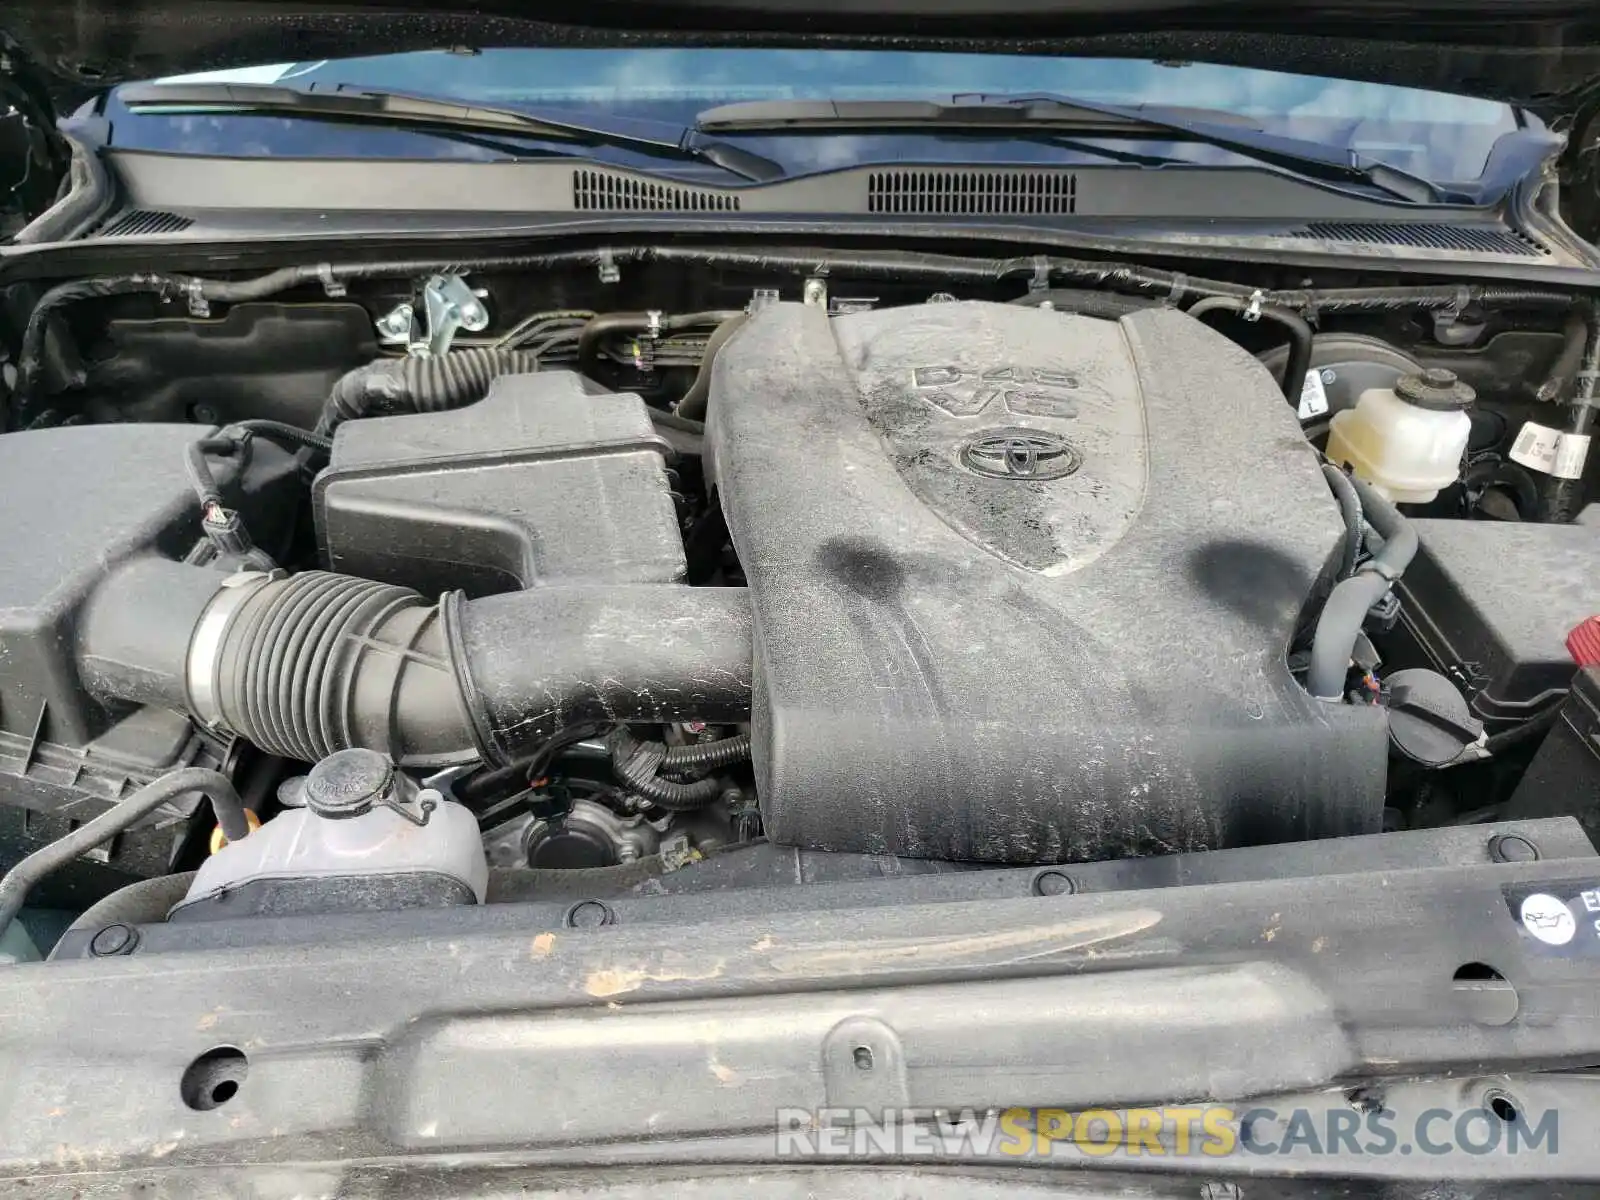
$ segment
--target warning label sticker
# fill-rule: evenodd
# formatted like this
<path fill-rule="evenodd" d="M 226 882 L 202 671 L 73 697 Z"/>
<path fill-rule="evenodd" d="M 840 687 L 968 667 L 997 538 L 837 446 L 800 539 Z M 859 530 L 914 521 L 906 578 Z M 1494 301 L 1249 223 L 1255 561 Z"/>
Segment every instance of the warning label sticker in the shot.
<path fill-rule="evenodd" d="M 1511 916 L 1520 928 L 1526 944 L 1544 954 L 1593 956 L 1600 955 L 1600 884 L 1593 879 L 1572 881 L 1555 881 L 1505 887 L 1503 891 Z"/>
<path fill-rule="evenodd" d="M 1529 468 L 1560 478 L 1577 479 L 1582 477 L 1591 439 L 1589 434 L 1576 435 L 1527 421 L 1522 427 L 1509 454 L 1511 460 Z"/>
<path fill-rule="evenodd" d="M 1314 369 L 1307 372 L 1304 379 L 1298 405 L 1298 416 L 1302 421 L 1327 413 L 1330 407 L 1322 372 Z"/>

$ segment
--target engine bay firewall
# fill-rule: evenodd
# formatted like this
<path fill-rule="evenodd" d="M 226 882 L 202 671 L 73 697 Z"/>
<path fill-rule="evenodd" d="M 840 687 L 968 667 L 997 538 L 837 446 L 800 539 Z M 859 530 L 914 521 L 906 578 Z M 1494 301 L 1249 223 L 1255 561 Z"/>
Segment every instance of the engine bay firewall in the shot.
<path fill-rule="evenodd" d="M 1291 677 L 1285 655 L 1298 619 L 1340 539 L 1343 525 L 1293 413 L 1263 367 L 1226 338 L 1173 310 L 1140 311 L 1115 322 L 990 302 L 956 302 L 830 317 L 813 307 L 775 304 L 756 313 L 717 358 L 707 424 L 712 468 L 731 535 L 749 580 L 755 619 L 754 760 L 763 816 L 774 841 L 823 849 L 994 861 L 1076 860 L 1371 832 L 1380 824 L 1386 729 L 1381 711 L 1316 702 Z"/>

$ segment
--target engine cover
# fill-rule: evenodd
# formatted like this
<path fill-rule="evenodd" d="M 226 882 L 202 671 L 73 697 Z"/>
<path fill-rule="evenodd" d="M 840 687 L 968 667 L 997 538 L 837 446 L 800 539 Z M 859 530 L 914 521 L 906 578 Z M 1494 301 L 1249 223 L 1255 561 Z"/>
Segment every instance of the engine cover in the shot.
<path fill-rule="evenodd" d="M 754 760 L 767 833 L 777 842 L 821 849 L 1008 862 L 1071 861 L 1372 832 L 1379 829 L 1386 761 L 1385 723 L 1380 711 L 1311 700 L 1289 674 L 1285 655 L 1304 603 L 1342 536 L 1341 518 L 1296 420 L 1267 371 L 1234 343 L 1175 310 L 1149 310 L 1112 322 L 996 303 L 949 303 L 830 317 L 814 306 L 772 305 L 756 313 L 716 358 L 708 419 L 711 462 L 724 513 L 750 584 L 755 621 Z"/>

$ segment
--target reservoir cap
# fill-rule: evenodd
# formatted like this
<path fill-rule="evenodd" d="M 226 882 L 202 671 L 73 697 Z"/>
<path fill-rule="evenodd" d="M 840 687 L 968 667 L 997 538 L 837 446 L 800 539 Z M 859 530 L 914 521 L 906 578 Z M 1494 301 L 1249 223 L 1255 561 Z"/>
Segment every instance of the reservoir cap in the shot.
<path fill-rule="evenodd" d="M 363 815 L 384 799 L 393 782 L 395 768 L 388 757 L 376 751 L 365 749 L 346 749 L 324 758 L 313 767 L 306 780 L 304 792 L 306 806 L 315 814 L 328 819 L 346 819 Z"/>
<path fill-rule="evenodd" d="M 1401 399 L 1417 407 L 1434 411 L 1457 411 L 1470 407 L 1476 400 L 1476 392 L 1449 370 L 1440 368 L 1429 368 L 1418 373 L 1401 376 L 1394 385 L 1395 394 Z"/>

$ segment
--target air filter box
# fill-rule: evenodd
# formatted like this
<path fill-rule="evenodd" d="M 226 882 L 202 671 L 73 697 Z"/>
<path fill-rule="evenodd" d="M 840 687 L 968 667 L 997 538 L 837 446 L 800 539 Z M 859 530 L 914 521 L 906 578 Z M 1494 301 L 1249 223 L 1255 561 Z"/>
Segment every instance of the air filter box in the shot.
<path fill-rule="evenodd" d="M 645 405 L 637 395 L 606 392 L 573 372 L 501 376 L 481 402 L 460 410 L 352 420 L 339 427 L 330 464 L 314 482 L 314 505 L 319 539 L 330 570 L 437 594 L 459 589 L 476 596 L 551 584 L 673 582 L 685 574 L 685 559 L 667 468 L 670 446 L 653 431 Z"/>

